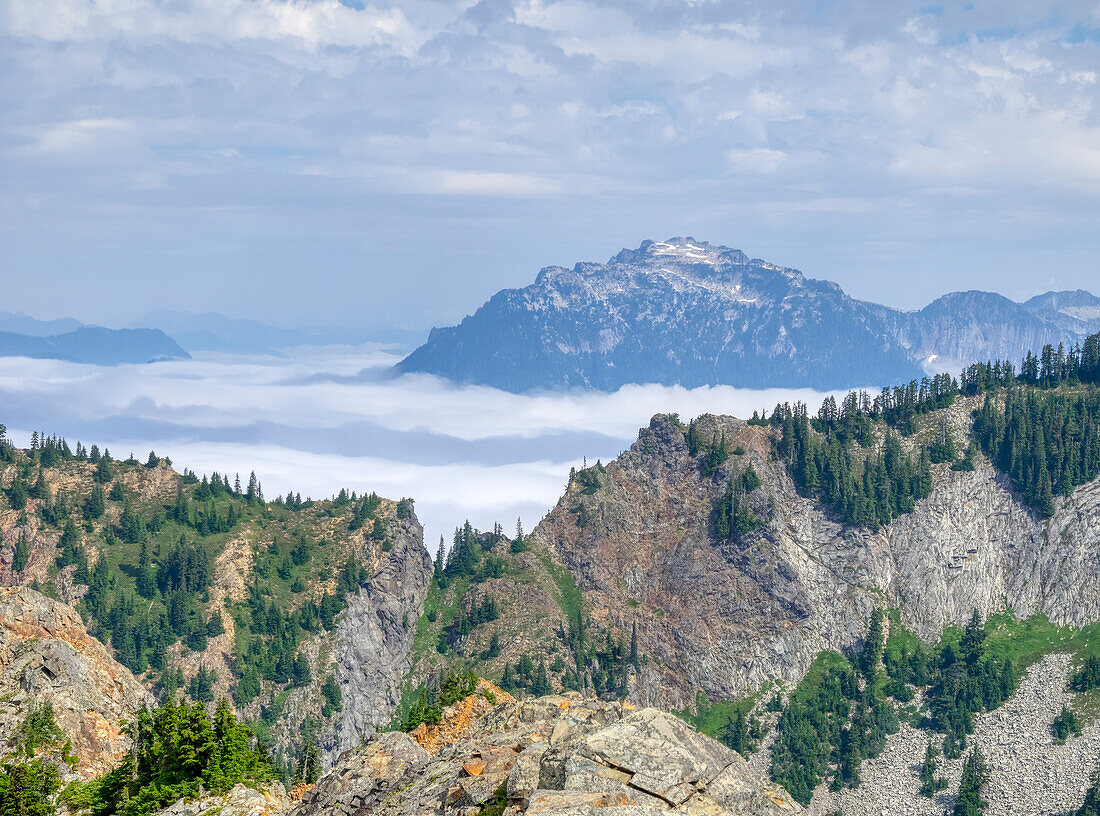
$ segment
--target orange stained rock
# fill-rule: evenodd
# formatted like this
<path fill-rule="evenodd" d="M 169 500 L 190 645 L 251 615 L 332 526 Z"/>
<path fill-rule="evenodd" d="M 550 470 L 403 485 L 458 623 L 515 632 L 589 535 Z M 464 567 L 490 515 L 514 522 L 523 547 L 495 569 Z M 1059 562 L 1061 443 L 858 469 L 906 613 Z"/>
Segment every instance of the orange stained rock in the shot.
<path fill-rule="evenodd" d="M 477 692 L 468 696 L 445 709 L 442 713 L 440 725 L 421 724 L 409 734 L 419 745 L 430 753 L 435 753 L 444 746 L 460 741 L 471 729 L 479 716 L 491 710 L 495 706 L 486 698 L 485 694 L 492 695 L 498 704 L 515 701 L 513 697 L 484 678 L 480 678 L 476 687 Z"/>
<path fill-rule="evenodd" d="M 471 776 L 480 776 L 484 771 L 488 763 L 478 755 L 467 760 L 463 765 L 464 771 Z"/>
<path fill-rule="evenodd" d="M 296 783 L 291 789 L 288 794 L 288 799 L 291 801 L 298 801 L 310 790 L 315 786 L 313 784 L 301 783 Z"/>

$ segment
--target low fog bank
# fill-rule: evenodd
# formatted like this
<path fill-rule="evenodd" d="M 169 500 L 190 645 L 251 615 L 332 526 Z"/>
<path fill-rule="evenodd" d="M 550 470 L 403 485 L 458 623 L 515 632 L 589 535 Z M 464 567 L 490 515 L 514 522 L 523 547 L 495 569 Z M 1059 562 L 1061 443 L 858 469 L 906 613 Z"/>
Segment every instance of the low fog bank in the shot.
<path fill-rule="evenodd" d="M 614 393 L 576 392 L 519 395 L 479 386 L 457 386 L 428 375 L 389 375 L 395 356 L 375 349 L 313 349 L 282 357 L 202 355 L 191 360 L 111 367 L 86 366 L 51 360 L 0 358 L 0 419 L 16 442 L 25 446 L 34 430 L 108 447 L 116 457 L 145 456 L 151 449 L 196 472 L 258 473 L 267 499 L 293 491 L 316 498 L 330 497 L 342 487 L 394 497 L 413 496 L 430 550 L 467 518 L 482 530 L 499 521 L 510 532 L 519 516 L 528 530 L 552 507 L 564 488 L 570 467 L 601 459 L 607 462 L 629 446 L 654 413 L 675 412 L 686 418 L 708 412 L 745 416 L 783 401 L 803 400 L 815 407 L 825 395 L 807 390 L 751 390 L 717 387 L 690 389 L 655 385 L 627 386 Z"/>

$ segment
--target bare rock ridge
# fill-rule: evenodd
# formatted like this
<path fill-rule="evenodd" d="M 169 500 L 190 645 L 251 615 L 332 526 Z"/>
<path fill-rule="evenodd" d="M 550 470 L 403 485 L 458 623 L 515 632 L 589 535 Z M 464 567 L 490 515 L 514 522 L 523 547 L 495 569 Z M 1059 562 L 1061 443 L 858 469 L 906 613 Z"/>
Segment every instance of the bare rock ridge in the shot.
<path fill-rule="evenodd" d="M 292 805 L 281 783 L 274 782 L 265 790 L 258 790 L 239 783 L 223 795 L 205 794 L 193 799 L 182 799 L 156 812 L 158 816 L 276 816 L 285 812 Z"/>
<path fill-rule="evenodd" d="M 967 292 L 947 294 L 917 312 L 908 312 L 853 299 L 834 283 L 807 278 L 800 272 L 688 237 L 643 242 L 637 250 L 624 250 L 604 264 L 580 263 L 571 269 L 547 266 L 527 288 L 501 290 L 458 326 L 433 329 L 426 342 L 400 363 L 400 370 L 433 373 L 456 381 L 481 383 L 512 391 L 577 387 L 612 390 L 629 383 L 779 387 L 845 388 L 855 383 L 893 383 L 921 376 L 922 370 L 947 371 L 977 359 L 1015 359 L 1043 344 L 1079 340 L 1100 328 L 1100 298 L 1083 291 L 1047 293 L 1022 304 L 993 293 Z"/>
<path fill-rule="evenodd" d="M 629 704 L 600 702 L 569 694 L 500 703 L 473 721 L 449 743 L 428 751 L 407 734 L 394 732 L 379 735 L 361 751 L 345 754 L 335 768 L 291 812 L 294 816 L 400 814 L 471 815 L 494 803 L 507 813 L 553 816 L 642 816 L 665 813 L 759 816 L 803 812 L 782 788 L 753 773 L 740 755 L 694 730 L 674 716 L 650 708 L 636 710 Z"/>
<path fill-rule="evenodd" d="M 411 648 L 431 576 L 431 560 L 423 545 L 423 528 L 414 513 L 405 518 L 387 517 L 388 549 L 380 549 L 368 543 L 354 543 L 350 555 L 369 572 L 360 587 L 348 596 L 346 609 L 338 616 L 333 631 L 316 633 L 301 649 L 311 663 L 311 682 L 301 687 L 288 687 L 282 715 L 272 730 L 276 745 L 293 755 L 302 743 L 304 729 L 309 721 L 324 723 L 317 735 L 321 754 L 321 767 L 328 770 L 340 753 L 360 745 L 390 720 L 400 699 L 402 683 L 410 668 Z M 327 720 L 323 715 L 322 682 L 330 671 L 340 691 L 341 705 Z M 262 711 L 255 701 L 246 712 L 255 717 Z"/>
<path fill-rule="evenodd" d="M 985 614 L 1009 607 L 1022 617 L 1044 612 L 1054 623 L 1080 626 L 1100 619 L 1100 587 L 1094 579 L 1100 570 L 1100 480 L 1080 486 L 1069 499 L 1059 499 L 1052 519 L 1041 519 L 1019 501 L 1007 480 L 981 455 L 973 472 L 952 471 L 947 464 L 934 466 L 932 493 L 911 511 L 878 530 L 841 525 L 813 500 L 799 495 L 783 463 L 772 457 L 772 431 L 729 417 L 705 416 L 698 421 L 704 438 L 725 436 L 730 449 L 739 449 L 716 476 L 707 476 L 687 449 L 682 428 L 673 417 L 658 415 L 640 432 L 638 442 L 598 474 L 598 488 L 584 488 L 579 478 L 531 536 L 570 569 L 594 618 L 627 635 L 636 630 L 640 649 L 651 658 L 634 681 L 633 699 L 673 710 L 692 705 L 700 688 L 713 700 L 739 697 L 773 679 L 797 684 L 819 650 L 848 648 L 861 642 L 871 609 L 884 606 L 899 608 L 903 624 L 931 642 L 949 624 L 963 624 L 975 607 Z M 729 476 L 752 464 L 762 483 L 751 498 L 762 525 L 736 542 L 717 542 L 709 530 L 710 509 Z M 968 432 L 970 403 L 961 399 L 949 414 L 960 439 Z"/>
<path fill-rule="evenodd" d="M 423 529 L 415 516 L 396 525 L 393 548 L 365 586 L 349 600 L 349 604 L 333 635 L 336 663 L 336 678 L 342 693 L 343 705 L 335 720 L 332 733 L 322 741 L 324 766 L 328 767 L 339 754 L 360 744 L 389 720 L 400 699 L 401 684 L 411 665 L 411 649 L 431 574 L 431 561 L 423 545 Z"/>
<path fill-rule="evenodd" d="M 79 614 L 72 608 L 26 587 L 0 588 L 0 700 L 0 740 L 10 745 L 14 727 L 21 723 L 30 705 L 52 704 L 58 724 L 72 743 L 72 753 L 80 760 L 76 770 L 83 776 L 96 776 L 114 767 L 129 747 L 129 740 L 119 724 L 153 701 L 151 696 L 126 668 L 116 662 L 105 647 L 87 632 Z"/>

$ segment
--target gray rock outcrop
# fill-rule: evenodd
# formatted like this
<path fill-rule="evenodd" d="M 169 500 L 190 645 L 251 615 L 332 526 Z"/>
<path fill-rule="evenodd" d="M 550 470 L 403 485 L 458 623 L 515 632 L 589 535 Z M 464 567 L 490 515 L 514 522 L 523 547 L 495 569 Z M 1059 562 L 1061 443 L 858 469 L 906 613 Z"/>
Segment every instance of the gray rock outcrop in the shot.
<path fill-rule="evenodd" d="M 907 514 L 878 530 L 843 525 L 815 500 L 799 495 L 782 461 L 773 456 L 772 429 L 754 427 L 731 417 L 702 416 L 699 427 L 702 439 L 725 437 L 730 450 L 741 449 L 714 478 L 703 473 L 701 458 L 689 456 L 682 428 L 667 416 L 657 416 L 630 449 L 605 468 L 594 491 L 575 484 L 531 535 L 571 570 L 597 620 L 606 621 L 626 637 L 634 630 L 649 661 L 634 681 L 633 700 L 674 710 L 693 705 L 699 688 L 714 700 L 740 697 L 774 679 L 797 684 L 818 651 L 859 646 L 873 607 L 899 608 L 905 626 L 934 641 L 946 625 L 965 623 L 974 608 L 985 614 L 1009 608 L 1022 617 L 1043 612 L 1055 623 L 1080 626 L 1100 618 L 1100 479 L 1078 487 L 1070 498 L 1058 498 L 1053 518 L 1042 519 L 1020 501 L 1006 477 L 979 453 L 974 472 L 952 471 L 948 465 L 934 465 L 932 493 Z M 761 523 L 757 529 L 733 541 L 716 541 L 710 527 L 711 506 L 730 476 L 752 464 L 762 483 L 749 499 Z M 974 401 L 961 400 L 945 415 L 956 427 L 956 438 L 966 438 Z"/>
<path fill-rule="evenodd" d="M 646 816 L 668 812 L 702 816 L 795 814 L 803 811 L 780 787 L 751 772 L 740 755 L 696 731 L 672 715 L 652 709 L 633 710 L 629 705 L 588 700 L 574 694 L 503 703 L 483 715 L 456 741 L 431 754 L 407 734 L 395 732 L 378 735 L 362 751 L 346 753 L 334 769 L 292 811 L 292 816 L 437 814 L 471 816 L 491 804 L 509 813 L 548 816 L 600 814 L 607 816 Z"/>
<path fill-rule="evenodd" d="M 349 598 L 349 604 L 332 637 L 336 668 L 335 676 L 342 693 L 342 709 L 334 719 L 332 731 L 322 740 L 323 766 L 328 768 L 340 753 L 359 746 L 373 735 L 378 727 L 387 723 L 400 700 L 401 684 L 411 665 L 411 652 L 417 624 L 432 575 L 431 559 L 423 545 L 423 529 L 414 517 L 393 524 L 393 549 L 386 553 L 378 569 L 358 593 Z"/>
<path fill-rule="evenodd" d="M 222 795 L 205 794 L 192 799 L 182 799 L 156 812 L 155 816 L 272 816 L 283 813 L 291 805 L 285 790 L 280 783 L 273 783 L 264 790 L 258 790 L 239 783 Z"/>

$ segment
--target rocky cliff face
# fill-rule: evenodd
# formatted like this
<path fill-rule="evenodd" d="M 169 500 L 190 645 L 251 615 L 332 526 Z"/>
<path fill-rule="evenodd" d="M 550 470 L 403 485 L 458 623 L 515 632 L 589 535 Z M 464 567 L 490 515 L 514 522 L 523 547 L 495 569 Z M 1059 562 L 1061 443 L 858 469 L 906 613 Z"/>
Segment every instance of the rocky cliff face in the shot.
<path fill-rule="evenodd" d="M 271 726 L 274 747 L 290 757 L 299 755 L 311 724 L 318 724 L 316 735 L 320 746 L 322 769 L 329 769 L 339 754 L 364 743 L 380 725 L 388 723 L 401 697 L 402 682 L 410 668 L 412 643 L 431 575 L 431 560 L 423 546 L 423 528 L 414 514 L 398 519 L 392 511 L 392 502 L 385 502 L 380 512 L 387 526 L 388 550 L 364 539 L 352 539 L 346 552 L 366 573 L 361 587 L 347 598 L 347 607 L 339 616 L 332 632 L 319 631 L 305 642 L 300 650 L 309 662 L 311 679 L 306 685 L 287 687 L 280 716 Z M 341 708 L 325 717 L 323 683 L 331 675 L 340 691 Z M 270 694 L 248 704 L 246 715 L 260 718 Z M 212 641 L 206 652 L 191 656 L 189 660 L 209 663 L 218 644 Z M 228 683 L 228 669 L 218 681 Z M 227 662 L 234 657 L 227 653 L 223 659 Z"/>
<path fill-rule="evenodd" d="M 295 816 L 319 816 L 323 814 L 474 814 L 492 806 L 512 814 L 579 816 L 604 813 L 642 815 L 668 813 L 758 816 L 803 812 L 783 789 L 749 770 L 744 758 L 715 741 L 698 733 L 676 717 L 651 709 L 634 710 L 629 704 L 599 702 L 573 694 L 503 702 L 470 722 L 447 743 L 426 750 L 410 735 L 395 731 L 375 737 L 363 751 L 350 753 L 290 812 Z"/>
<path fill-rule="evenodd" d="M 72 752 L 78 759 L 77 773 L 89 778 L 111 769 L 129 748 L 129 740 L 120 725 L 153 699 L 127 668 L 118 664 L 102 644 L 88 634 L 78 612 L 29 588 L 0 588 L 0 740 L 10 746 L 16 727 L 21 723 L 30 705 L 52 704 L 58 725 L 72 742 Z"/>
<path fill-rule="evenodd" d="M 393 549 L 364 587 L 353 597 L 332 638 L 337 680 L 342 692 L 343 707 L 334 720 L 332 730 L 322 741 L 324 767 L 329 767 L 338 755 L 370 738 L 378 727 L 387 723 L 400 700 L 401 683 L 411 667 L 412 645 L 431 574 L 431 562 L 423 546 L 423 529 L 414 518 L 398 525 Z"/>
<path fill-rule="evenodd" d="M 871 608 L 883 605 L 900 608 L 903 623 L 931 640 L 948 624 L 963 623 L 975 607 L 984 613 L 1009 607 L 1024 616 L 1042 611 L 1057 623 L 1079 625 L 1100 619 L 1100 589 L 1092 579 L 1100 568 L 1100 482 L 1083 485 L 1046 520 L 1040 520 L 1015 497 L 1009 484 L 982 456 L 972 474 L 935 465 L 933 492 L 912 511 L 879 531 L 842 526 L 812 500 L 799 496 L 783 464 L 772 459 L 772 429 L 753 427 L 731 417 L 703 417 L 699 426 L 704 439 L 724 435 L 730 448 L 742 448 L 714 478 L 704 475 L 699 457 L 689 456 L 682 428 L 673 417 L 656 416 L 629 450 L 600 473 L 598 489 L 582 489 L 579 479 L 532 535 L 571 570 L 596 618 L 626 636 L 635 629 L 648 662 L 636 681 L 635 698 L 675 710 L 693 704 L 697 688 L 716 700 L 740 696 L 774 678 L 796 683 L 820 649 L 846 649 L 861 642 Z M 736 542 L 718 543 L 709 530 L 710 508 L 729 475 L 741 472 L 750 462 L 763 483 L 750 497 L 762 525 Z M 962 400 L 948 414 L 961 438 L 968 424 L 970 405 Z"/>
<path fill-rule="evenodd" d="M 572 268 L 544 268 L 530 287 L 500 291 L 458 326 L 433 329 L 426 343 L 407 357 L 399 368 L 518 391 L 540 388 L 580 387 L 613 390 L 627 383 L 785 387 L 847 388 L 859 384 L 904 382 L 926 371 L 955 370 L 975 360 L 1018 359 L 1046 343 L 1077 342 L 1100 327 L 1100 300 L 1086 292 L 1048 293 L 1021 304 L 987 292 L 964 292 L 945 295 L 920 311 L 908 312 L 852 299 L 834 283 L 806 278 L 801 272 L 749 257 L 740 251 L 680 237 L 661 242 L 646 241 L 636 250 L 624 250 L 604 264 L 581 263 Z"/>

